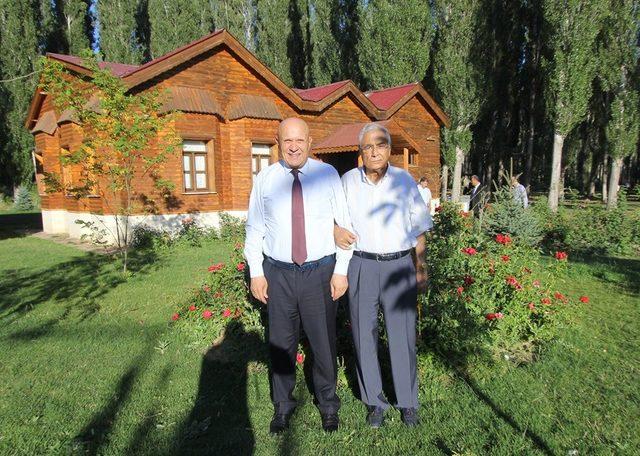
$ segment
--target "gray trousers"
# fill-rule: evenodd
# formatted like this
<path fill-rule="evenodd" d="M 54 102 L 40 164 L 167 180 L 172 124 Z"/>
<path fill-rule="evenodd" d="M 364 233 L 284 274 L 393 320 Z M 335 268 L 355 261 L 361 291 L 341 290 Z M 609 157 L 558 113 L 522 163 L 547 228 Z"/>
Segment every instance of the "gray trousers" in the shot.
<path fill-rule="evenodd" d="M 418 390 L 416 366 L 416 313 L 417 291 L 415 268 L 411 254 L 399 259 L 380 262 L 355 256 L 351 259 L 348 272 L 350 317 L 357 360 L 357 375 L 362 401 L 369 406 L 377 406 L 386 409 L 390 406 L 383 394 L 380 366 L 378 359 L 378 307 L 382 306 L 388 339 L 394 388 L 399 408 L 418 408 Z"/>

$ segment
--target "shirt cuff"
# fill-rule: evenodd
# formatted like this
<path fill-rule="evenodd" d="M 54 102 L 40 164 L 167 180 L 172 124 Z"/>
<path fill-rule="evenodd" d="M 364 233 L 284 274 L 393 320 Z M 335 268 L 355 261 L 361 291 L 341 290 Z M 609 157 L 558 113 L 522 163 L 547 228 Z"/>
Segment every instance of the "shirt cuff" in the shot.
<path fill-rule="evenodd" d="M 261 276 L 264 276 L 264 273 L 261 261 L 251 261 L 253 262 L 249 262 L 249 269 L 250 277 L 253 278 Z"/>
<path fill-rule="evenodd" d="M 347 257 L 341 256 L 336 259 L 336 263 L 334 269 L 334 274 L 336 274 L 346 276 L 347 274 L 349 264 L 350 260 L 350 257 Z"/>

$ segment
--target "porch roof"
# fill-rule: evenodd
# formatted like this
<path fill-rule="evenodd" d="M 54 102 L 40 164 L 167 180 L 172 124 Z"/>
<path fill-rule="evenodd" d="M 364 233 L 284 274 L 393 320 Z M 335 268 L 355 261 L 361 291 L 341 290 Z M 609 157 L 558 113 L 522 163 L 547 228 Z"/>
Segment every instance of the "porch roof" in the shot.
<path fill-rule="evenodd" d="M 318 154 L 359 151 L 358 136 L 363 127 L 370 122 L 359 122 L 341 126 L 324 138 L 311 149 L 314 154 Z M 420 148 L 404 129 L 393 120 L 381 121 L 375 123 L 388 128 L 391 138 L 392 146 L 394 149 L 403 148 L 413 149 L 419 152 Z"/>

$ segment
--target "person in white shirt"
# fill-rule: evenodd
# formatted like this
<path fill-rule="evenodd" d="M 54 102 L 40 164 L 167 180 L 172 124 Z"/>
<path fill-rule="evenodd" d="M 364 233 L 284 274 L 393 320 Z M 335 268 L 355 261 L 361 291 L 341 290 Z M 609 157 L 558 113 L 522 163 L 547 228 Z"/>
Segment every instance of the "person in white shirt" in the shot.
<path fill-rule="evenodd" d="M 418 424 L 418 388 L 416 370 L 416 313 L 417 293 L 426 287 L 425 254 L 425 232 L 433 227 L 432 219 L 412 177 L 408 172 L 390 165 L 391 139 L 388 130 L 379 124 L 366 124 L 360 133 L 359 142 L 363 166 L 349 171 L 341 177 L 354 232 L 343 235 L 341 227 L 336 229 L 337 244 L 346 247 L 345 239 L 355 239 L 353 256 L 348 269 L 349 288 L 348 293 L 352 331 L 357 360 L 357 375 L 362 400 L 368 408 L 367 423 L 373 427 L 380 427 L 384 420 L 384 411 L 390 406 L 383 394 L 381 376 L 377 353 L 378 341 L 378 307 L 382 305 L 392 364 L 392 375 L 397 401 L 396 407 L 400 409 L 403 422 L 410 427 Z"/>
<path fill-rule="evenodd" d="M 256 299 L 268 305 L 269 339 L 272 374 L 272 397 L 275 411 L 270 426 L 270 433 L 281 433 L 287 428 L 296 404 L 293 394 L 296 377 L 295 367 L 300 323 L 304 329 L 314 355 L 313 380 L 317 402 L 324 430 L 330 432 L 337 430 L 339 424 L 338 413 L 340 401 L 336 393 L 337 368 L 336 363 L 336 321 L 337 301 L 346 291 L 348 284 L 346 275 L 352 251 L 336 249 L 333 235 L 334 223 L 351 227 L 344 194 L 339 175 L 332 166 L 310 158 L 311 139 L 307 124 L 300 118 L 289 118 L 280 123 L 277 139 L 282 158 L 259 173 L 251 191 L 247 221 L 244 254 L 247 260 L 251 281 L 251 292 Z"/>
<path fill-rule="evenodd" d="M 426 176 L 422 176 L 419 180 L 417 187 L 420 194 L 427 208 L 427 211 L 430 212 L 432 195 L 431 191 L 428 186 L 428 179 Z"/>
<path fill-rule="evenodd" d="M 513 176 L 511 179 L 511 183 L 514 200 L 521 205 L 525 210 L 528 206 L 528 198 L 526 189 L 519 181 L 518 176 Z"/>

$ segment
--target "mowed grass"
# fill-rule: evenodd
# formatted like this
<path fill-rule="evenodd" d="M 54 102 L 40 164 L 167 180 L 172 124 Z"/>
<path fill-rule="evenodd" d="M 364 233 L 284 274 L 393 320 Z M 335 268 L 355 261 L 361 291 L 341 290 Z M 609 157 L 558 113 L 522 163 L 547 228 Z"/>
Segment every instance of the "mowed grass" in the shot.
<path fill-rule="evenodd" d="M 196 345 L 169 321 L 175 306 L 204 275 L 211 261 L 224 261 L 230 249 L 222 243 L 211 241 L 200 247 L 177 247 L 161 253 L 134 255 L 132 277 L 124 281 L 116 265 L 104 257 L 27 236 L 7 236 L 0 241 L 0 372 L 0 454 L 259 454 L 263 455 L 448 454 L 575 454 L 637 454 L 640 450 L 640 395 L 638 385 L 640 362 L 640 259 L 587 258 L 574 260 L 563 290 L 575 297 L 589 295 L 590 304 L 572 304 L 571 322 L 532 365 L 517 366 L 504 360 L 474 365 L 462 372 L 450 366 L 455 363 L 428 353 L 421 356 L 421 425 L 413 430 L 403 427 L 396 411 L 389 412 L 385 427 L 376 431 L 364 425 L 365 409 L 354 396 L 353 377 L 340 372 L 341 430 L 329 436 L 320 430 L 320 419 L 301 372 L 296 393 L 300 403 L 289 432 L 276 438 L 268 434 L 271 407 L 265 347 L 259 334 L 247 334 L 236 327 L 219 346 Z"/>

